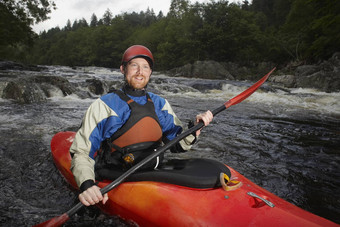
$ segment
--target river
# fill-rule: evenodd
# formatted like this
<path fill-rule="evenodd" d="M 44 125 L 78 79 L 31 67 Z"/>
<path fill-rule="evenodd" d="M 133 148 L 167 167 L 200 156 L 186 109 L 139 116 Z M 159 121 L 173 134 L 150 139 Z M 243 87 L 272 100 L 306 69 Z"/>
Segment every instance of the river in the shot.
<path fill-rule="evenodd" d="M 240 104 L 233 106 L 217 115 L 209 126 L 204 128 L 198 142 L 191 151 L 183 154 L 166 154 L 168 158 L 177 157 L 201 157 L 214 159 L 224 162 L 257 184 L 284 199 L 308 211 L 336 222 L 340 223 L 340 117 L 340 93 L 326 93 L 311 89 L 286 89 L 266 83 L 258 91 Z M 85 85 L 88 79 L 96 79 L 109 84 L 122 80 L 122 76 L 115 70 L 92 67 L 73 68 L 57 66 L 47 66 L 43 72 L 13 71 L 3 73 L 11 74 L 16 73 L 22 76 L 34 74 L 55 75 L 65 78 L 81 91 L 88 93 L 91 97 L 84 97 L 74 94 L 64 96 L 60 89 L 50 86 L 50 92 L 45 101 L 22 104 L 6 99 L 0 99 L 0 162 L 1 167 L 0 180 L 0 226 L 30 226 L 60 215 L 77 203 L 77 192 L 70 187 L 54 166 L 50 152 L 50 140 L 55 133 L 66 130 L 77 130 L 86 109 L 99 95 L 91 94 Z M 253 82 L 244 82 L 171 77 L 155 73 L 148 89 L 168 99 L 176 113 L 183 122 L 189 121 L 202 111 L 215 109 L 250 86 Z M 83 210 L 71 218 L 64 226 L 131 226 L 117 217 L 110 217 L 101 213 L 95 206 Z"/>

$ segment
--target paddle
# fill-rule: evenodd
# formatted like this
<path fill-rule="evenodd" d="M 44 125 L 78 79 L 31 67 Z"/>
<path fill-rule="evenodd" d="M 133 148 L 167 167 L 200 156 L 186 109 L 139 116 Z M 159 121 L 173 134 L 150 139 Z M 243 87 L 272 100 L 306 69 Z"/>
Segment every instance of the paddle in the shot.
<path fill-rule="evenodd" d="M 141 167 L 153 159 L 161 154 L 184 138 L 196 131 L 200 129 L 204 126 L 204 122 L 199 122 L 193 127 L 187 130 L 179 135 L 174 139 L 163 146 L 157 149 L 150 155 L 132 167 L 115 180 L 105 187 L 100 190 L 103 195 L 108 192 L 123 182 L 126 178 L 132 174 Z M 261 79 L 253 85 L 238 95 L 226 102 L 218 108 L 212 111 L 214 116 L 217 114 L 233 105 L 235 105 L 241 102 L 248 97 L 253 93 L 266 81 L 269 76 L 275 69 L 274 67 L 272 70 Z M 79 203 L 62 215 L 58 217 L 55 217 L 43 223 L 36 225 L 37 227 L 44 226 L 49 226 L 49 227 L 62 225 L 64 223 L 81 208 L 84 206 L 80 201 Z"/>

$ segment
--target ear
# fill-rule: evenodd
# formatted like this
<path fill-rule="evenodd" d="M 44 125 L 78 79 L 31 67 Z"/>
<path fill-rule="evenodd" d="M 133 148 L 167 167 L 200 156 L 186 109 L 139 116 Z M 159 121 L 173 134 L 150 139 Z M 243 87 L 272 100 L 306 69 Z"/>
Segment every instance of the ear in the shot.
<path fill-rule="evenodd" d="M 120 69 L 121 73 L 124 74 L 125 74 L 124 66 L 122 65 L 121 64 Z"/>

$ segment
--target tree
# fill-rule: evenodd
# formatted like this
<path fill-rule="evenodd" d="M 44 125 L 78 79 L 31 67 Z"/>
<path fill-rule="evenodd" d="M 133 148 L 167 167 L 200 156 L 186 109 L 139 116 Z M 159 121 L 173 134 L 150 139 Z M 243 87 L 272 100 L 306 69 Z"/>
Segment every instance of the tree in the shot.
<path fill-rule="evenodd" d="M 267 22 L 267 26 L 274 26 L 278 28 L 284 24 L 287 16 L 290 10 L 292 2 L 294 2 L 294 0 L 253 0 L 251 7 L 253 11 L 262 13 L 266 16 Z"/>
<path fill-rule="evenodd" d="M 103 24 L 106 25 L 110 25 L 113 17 L 112 11 L 111 13 L 110 9 L 107 9 L 104 14 L 103 17 Z"/>
<path fill-rule="evenodd" d="M 320 60 L 329 58 L 334 52 L 339 51 L 340 43 L 340 17 L 338 13 L 340 9 L 340 1 L 328 0 L 243 0 L 243 4 L 228 3 L 231 0 L 213 0 L 203 3 L 189 4 L 189 0 L 172 0 L 169 14 L 164 17 L 161 11 L 156 17 L 153 10 L 148 8 L 146 11 L 123 13 L 112 18 L 112 14 L 108 8 L 102 19 L 97 21 L 93 13 L 90 27 L 84 18 L 74 21 L 72 29 L 65 29 L 72 27 L 70 20 L 64 29 L 55 28 L 40 34 L 35 46 L 30 63 L 37 64 L 86 65 L 92 65 L 110 67 L 119 67 L 122 52 L 129 46 L 136 43 L 148 46 L 152 50 L 155 57 L 157 70 L 170 69 L 200 60 L 213 60 L 221 62 L 235 62 L 241 64 L 252 64 L 264 61 L 268 61 L 283 64 L 293 60 Z M 23 58 L 25 49 L 21 47 L 5 50 L 19 58 Z M 0 17 L 6 20 L 2 13 Z"/>
<path fill-rule="evenodd" d="M 55 2 L 48 0 L 8 0 L 6 1 L 0 1 L 0 46 L 14 45 L 20 43 L 31 44 L 34 36 L 34 32 L 30 26 L 34 24 L 48 19 L 48 15 L 51 11 L 51 10 L 56 8 Z"/>
<path fill-rule="evenodd" d="M 189 1 L 187 0 L 172 0 L 171 3 L 169 12 L 169 16 L 172 17 L 180 19 L 188 10 L 189 5 Z"/>
<path fill-rule="evenodd" d="M 157 16 L 157 20 L 159 20 L 163 18 L 164 16 L 163 12 L 161 11 L 160 10 Z"/>
<path fill-rule="evenodd" d="M 312 56 L 316 59 L 326 59 L 332 56 L 336 52 L 340 51 L 340 14 L 339 16 L 340 8 L 340 2 L 338 1 L 325 0 L 323 1 L 309 0 L 311 5 L 313 3 L 315 10 L 315 16 L 312 22 L 311 30 L 308 37 L 314 37 L 314 39 L 310 39 L 311 44 L 308 49 L 306 53 L 307 56 Z"/>
<path fill-rule="evenodd" d="M 250 9 L 249 5 L 249 1 L 247 0 L 243 0 L 242 6 L 242 10 L 249 10 Z"/>
<path fill-rule="evenodd" d="M 79 27 L 78 20 L 77 19 L 73 22 L 72 27 L 73 32 L 74 31 L 78 29 Z"/>
<path fill-rule="evenodd" d="M 292 6 L 286 22 L 281 31 L 286 38 L 286 49 L 297 61 L 302 60 L 313 60 L 329 58 L 335 52 L 339 51 L 340 41 L 340 18 L 339 14 L 340 6 L 340 1 L 326 0 L 321 1 L 313 0 L 295 0 L 292 4 Z"/>
<path fill-rule="evenodd" d="M 66 26 L 64 28 L 65 31 L 71 31 L 72 29 L 70 18 L 69 20 L 68 18 Z"/>
<path fill-rule="evenodd" d="M 156 17 L 153 9 L 150 10 L 148 7 L 147 10 L 145 14 L 145 18 L 144 21 L 146 21 L 142 24 L 145 26 L 149 26 L 156 21 Z"/>
<path fill-rule="evenodd" d="M 98 21 L 97 16 L 93 13 L 91 17 L 90 27 L 96 27 L 98 25 Z"/>
<path fill-rule="evenodd" d="M 85 18 L 83 18 L 78 21 L 80 22 L 78 22 L 80 27 L 88 27 L 89 26 Z"/>

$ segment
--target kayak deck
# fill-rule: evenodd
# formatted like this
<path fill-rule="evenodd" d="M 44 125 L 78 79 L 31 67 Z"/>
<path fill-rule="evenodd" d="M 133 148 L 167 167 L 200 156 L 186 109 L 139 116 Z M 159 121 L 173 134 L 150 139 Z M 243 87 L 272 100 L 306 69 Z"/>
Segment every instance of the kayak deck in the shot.
<path fill-rule="evenodd" d="M 222 187 L 212 188 L 192 188 L 166 183 L 150 181 L 126 182 L 121 184 L 109 192 L 108 191 L 109 199 L 105 205 L 98 205 L 102 211 L 110 215 L 117 215 L 124 219 L 135 222 L 141 226 L 258 226 L 339 226 L 328 220 L 306 211 L 278 197 L 255 184 L 230 167 L 228 167 L 231 173 L 231 179 L 242 182 L 242 186 L 234 190 L 226 191 Z M 77 188 L 74 178 L 70 170 L 71 162 L 71 157 L 69 153 L 69 149 L 75 135 L 75 132 L 60 132 L 55 135 L 51 142 L 51 148 L 54 161 L 57 167 L 62 174 L 73 187 Z M 103 181 L 98 184 L 99 187 L 104 187 L 110 183 Z"/>

